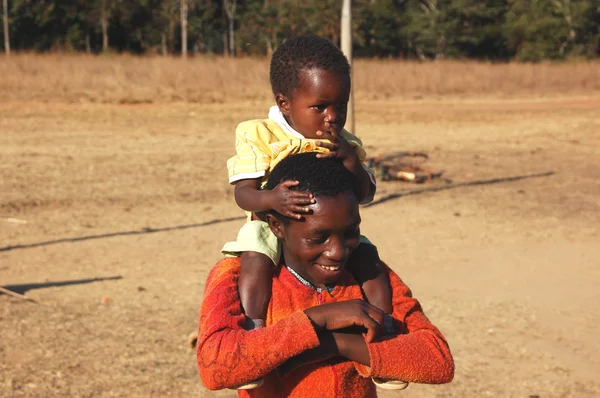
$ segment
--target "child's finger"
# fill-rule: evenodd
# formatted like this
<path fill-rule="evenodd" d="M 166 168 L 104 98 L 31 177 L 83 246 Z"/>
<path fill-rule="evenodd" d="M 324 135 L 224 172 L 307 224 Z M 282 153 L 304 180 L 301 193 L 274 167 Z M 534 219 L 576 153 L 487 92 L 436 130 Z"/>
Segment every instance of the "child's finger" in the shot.
<path fill-rule="evenodd" d="M 290 211 L 294 214 L 298 215 L 299 214 L 306 214 L 310 212 L 310 211 L 309 207 L 305 206 L 294 205 L 294 206 L 289 207 L 289 211 Z"/>
<path fill-rule="evenodd" d="M 281 186 L 289 188 L 290 187 L 295 186 L 299 184 L 299 181 L 293 180 L 287 180 L 280 183 Z"/>
<path fill-rule="evenodd" d="M 294 212 L 290 210 L 288 210 L 283 213 L 286 217 L 294 219 L 300 219 L 302 218 L 302 214 L 299 214 L 302 212 Z"/>
<path fill-rule="evenodd" d="M 287 196 L 290 198 L 301 198 L 314 199 L 314 195 L 312 193 L 299 191 L 291 191 L 287 193 Z"/>
<path fill-rule="evenodd" d="M 337 155 L 338 154 L 334 151 L 330 151 L 332 152 L 324 153 L 320 153 L 316 155 L 318 159 L 319 158 L 335 158 Z"/>
<path fill-rule="evenodd" d="M 326 132 L 318 131 L 317 134 L 320 137 L 324 139 L 326 139 L 330 141 L 339 141 L 339 136 L 330 132 Z"/>
<path fill-rule="evenodd" d="M 303 197 L 295 197 L 291 198 L 292 203 L 295 205 L 309 205 L 315 203 L 314 199 L 310 198 L 312 197 L 305 196 L 301 196 Z"/>
<path fill-rule="evenodd" d="M 330 150 L 337 150 L 339 146 L 335 143 L 328 142 L 324 141 L 317 141 L 316 144 L 317 146 L 329 149 Z"/>

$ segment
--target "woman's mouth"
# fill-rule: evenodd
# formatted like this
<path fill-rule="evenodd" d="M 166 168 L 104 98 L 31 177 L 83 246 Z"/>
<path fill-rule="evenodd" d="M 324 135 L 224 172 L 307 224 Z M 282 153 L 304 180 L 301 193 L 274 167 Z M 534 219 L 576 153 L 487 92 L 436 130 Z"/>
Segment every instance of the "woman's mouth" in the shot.
<path fill-rule="evenodd" d="M 322 269 L 329 272 L 338 272 L 342 269 L 342 265 L 329 265 L 315 264 L 318 266 Z"/>

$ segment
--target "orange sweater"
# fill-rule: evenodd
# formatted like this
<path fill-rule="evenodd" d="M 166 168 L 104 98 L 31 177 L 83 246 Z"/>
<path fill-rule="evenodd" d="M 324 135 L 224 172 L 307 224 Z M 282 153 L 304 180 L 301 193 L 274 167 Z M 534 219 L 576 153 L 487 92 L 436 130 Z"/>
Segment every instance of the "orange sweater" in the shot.
<path fill-rule="evenodd" d="M 233 387 L 265 376 L 264 386 L 254 390 L 238 391 L 239 397 L 376 397 L 376 391 L 371 376 L 421 383 L 445 383 L 453 380 L 454 364 L 447 342 L 439 330 L 432 325 L 423 313 L 417 300 L 412 298 L 410 290 L 395 273 L 387 269 L 392 289 L 395 326 L 400 335 L 382 338 L 368 345 L 371 366 L 369 367 L 338 357 L 318 363 L 305 365 L 283 376 L 275 370 L 288 359 L 309 349 L 318 347 L 319 341 L 310 321 L 303 311 L 313 306 L 363 297 L 360 288 L 349 272 L 345 272 L 332 292 L 323 291 L 319 292 L 303 284 L 284 267 L 280 267 L 273 277 L 272 292 L 265 328 L 249 331 L 242 329 L 246 318 L 242 312 L 237 288 L 240 258 L 227 258 L 217 263 L 208 276 L 200 318 L 197 359 L 200 376 L 207 388 L 215 390 Z"/>

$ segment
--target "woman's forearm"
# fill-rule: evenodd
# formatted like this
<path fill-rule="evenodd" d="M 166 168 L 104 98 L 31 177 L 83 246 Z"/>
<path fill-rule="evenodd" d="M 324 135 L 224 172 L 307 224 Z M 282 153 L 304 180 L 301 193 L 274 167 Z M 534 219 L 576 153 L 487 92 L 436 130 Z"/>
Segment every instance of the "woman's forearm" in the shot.
<path fill-rule="evenodd" d="M 320 346 L 306 351 L 289 359 L 279 367 L 280 374 L 285 374 L 305 365 L 322 361 L 339 356 L 344 357 L 352 361 L 368 366 L 370 365 L 370 359 L 368 349 L 363 336 L 359 334 L 343 333 L 324 331 L 319 333 Z"/>
<path fill-rule="evenodd" d="M 279 367 L 280 374 L 284 375 L 302 366 L 326 360 L 340 355 L 335 338 L 333 333 L 327 331 L 318 334 L 319 341 L 319 346 L 315 348 L 306 351 L 289 359 Z"/>
<path fill-rule="evenodd" d="M 218 263 L 210 273 L 206 285 L 204 298 L 201 311 L 197 355 L 198 370 L 206 388 L 214 389 L 232 388 L 263 376 L 277 368 L 291 358 L 320 345 L 318 336 L 315 332 L 310 319 L 301 311 L 296 312 L 267 327 L 251 331 L 244 330 L 245 317 L 241 310 L 237 283 L 239 272 L 239 262 L 232 259 L 225 259 Z"/>
<path fill-rule="evenodd" d="M 333 333 L 338 349 L 340 355 L 350 360 L 366 366 L 370 366 L 370 357 L 367 345 L 362 334 L 344 333 Z"/>

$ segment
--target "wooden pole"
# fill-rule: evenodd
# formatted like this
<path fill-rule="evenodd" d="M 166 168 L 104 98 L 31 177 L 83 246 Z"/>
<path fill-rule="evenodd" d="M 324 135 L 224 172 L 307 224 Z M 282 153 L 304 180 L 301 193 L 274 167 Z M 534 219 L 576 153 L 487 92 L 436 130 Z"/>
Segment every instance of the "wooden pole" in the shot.
<path fill-rule="evenodd" d="M 347 58 L 351 68 L 351 72 L 350 76 L 351 82 L 351 86 L 350 97 L 347 109 L 347 117 L 345 129 L 356 135 L 355 127 L 354 112 L 354 104 L 352 84 L 352 40 L 351 17 L 351 0 L 343 0 L 341 20 L 341 47 L 342 51 Z"/>
<path fill-rule="evenodd" d="M 101 0 L 100 20 L 102 33 L 102 43 L 103 52 L 107 53 L 109 44 L 108 37 L 108 25 L 107 4 L 107 0 Z"/>
<path fill-rule="evenodd" d="M 187 52 L 188 42 L 187 38 L 188 12 L 188 7 L 187 0 L 180 0 L 180 8 L 181 16 L 180 14 L 181 22 L 181 40 L 182 50 L 181 54 L 184 59 L 187 58 Z"/>
<path fill-rule="evenodd" d="M 3 0 L 3 15 L 4 45 L 5 53 L 8 57 L 10 54 L 10 49 L 9 30 L 8 9 L 8 0 Z"/>

